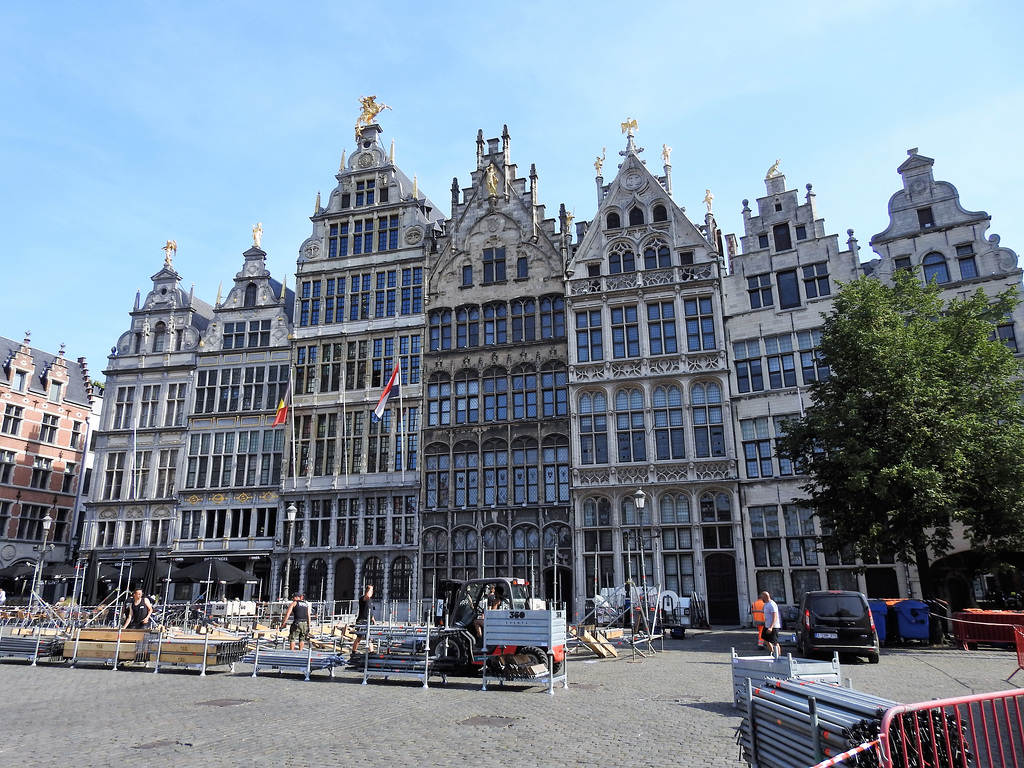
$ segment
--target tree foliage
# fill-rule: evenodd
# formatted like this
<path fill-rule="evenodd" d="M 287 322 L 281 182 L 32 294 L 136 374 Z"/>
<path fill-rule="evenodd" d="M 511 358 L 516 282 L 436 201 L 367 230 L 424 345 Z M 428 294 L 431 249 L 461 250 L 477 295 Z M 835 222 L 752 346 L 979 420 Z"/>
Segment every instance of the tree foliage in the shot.
<path fill-rule="evenodd" d="M 871 557 L 890 552 L 905 562 L 917 562 L 925 596 L 931 596 L 929 556 L 950 550 L 954 523 L 959 522 L 976 548 L 1018 548 L 1024 539 L 1024 411 L 1019 362 L 1005 344 L 993 337 L 994 325 L 1010 313 L 1018 300 L 1011 290 L 993 299 L 980 291 L 970 298 L 944 303 L 935 284 L 923 286 L 914 274 L 901 270 L 892 286 L 867 277 L 843 286 L 825 323 L 820 350 L 831 376 L 812 385 L 812 404 L 801 419 L 790 421 L 778 449 L 801 466 L 809 481 L 803 488 L 814 511 L 833 532 L 823 543 L 832 552 L 849 545 L 857 555 Z"/>

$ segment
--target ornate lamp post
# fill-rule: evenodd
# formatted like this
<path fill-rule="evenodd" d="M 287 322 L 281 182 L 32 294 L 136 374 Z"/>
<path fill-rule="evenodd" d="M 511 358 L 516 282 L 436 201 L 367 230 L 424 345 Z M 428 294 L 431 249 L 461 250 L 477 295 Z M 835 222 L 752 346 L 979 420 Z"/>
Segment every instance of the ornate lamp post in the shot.
<path fill-rule="evenodd" d="M 289 599 L 290 595 L 290 575 L 293 541 L 293 528 L 298 512 L 297 508 L 292 502 L 285 509 L 287 518 L 286 525 L 287 553 L 283 585 L 284 585 L 284 599 Z"/>
<path fill-rule="evenodd" d="M 645 621 L 649 624 L 648 607 L 649 597 L 647 593 L 648 586 L 647 581 L 644 546 L 643 514 L 645 507 L 647 495 L 642 488 L 639 488 L 632 494 L 638 517 L 639 535 L 638 550 L 639 548 L 641 576 L 643 583 L 642 609 Z"/>
<path fill-rule="evenodd" d="M 37 598 L 37 591 L 40 578 L 42 565 L 45 553 L 48 549 L 52 549 L 52 545 L 47 544 L 49 533 L 55 519 L 48 514 L 42 519 L 43 535 L 41 544 L 33 547 L 39 553 L 34 574 L 30 599 L 30 611 L 34 608 Z"/>

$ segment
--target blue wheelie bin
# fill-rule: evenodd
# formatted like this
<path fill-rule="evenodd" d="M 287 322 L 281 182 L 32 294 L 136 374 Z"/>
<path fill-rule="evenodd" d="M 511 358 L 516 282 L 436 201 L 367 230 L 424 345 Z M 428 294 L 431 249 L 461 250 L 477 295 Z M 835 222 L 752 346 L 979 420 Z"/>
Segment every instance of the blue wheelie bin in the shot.
<path fill-rule="evenodd" d="M 869 605 L 880 645 L 886 643 L 886 631 L 888 611 L 889 607 L 884 600 L 869 600 Z"/>
<path fill-rule="evenodd" d="M 921 601 L 912 599 L 898 601 L 893 607 L 895 614 L 900 637 L 904 640 L 917 640 L 930 643 L 930 627 L 929 608 L 927 604 Z"/>

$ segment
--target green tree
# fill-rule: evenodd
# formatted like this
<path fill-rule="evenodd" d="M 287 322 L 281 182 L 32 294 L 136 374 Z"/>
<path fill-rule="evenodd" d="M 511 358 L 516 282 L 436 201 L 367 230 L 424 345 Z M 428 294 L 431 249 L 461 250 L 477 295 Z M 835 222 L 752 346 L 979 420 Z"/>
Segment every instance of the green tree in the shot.
<path fill-rule="evenodd" d="M 937 285 L 923 286 L 915 274 L 900 270 L 892 287 L 867 277 L 843 286 L 825 323 L 820 350 L 831 376 L 812 385 L 812 404 L 802 418 L 787 423 L 788 434 L 779 441 L 779 453 L 796 461 L 809 480 L 802 488 L 830 536 L 822 538 L 826 552 L 851 547 L 855 555 L 871 557 L 890 552 L 904 562 L 916 562 L 925 598 L 933 596 L 929 553 L 940 555 L 951 549 L 952 523 L 961 522 L 974 548 L 993 551 L 1019 549 L 1024 537 L 1024 413 L 1019 360 L 993 333 L 994 325 L 1007 316 L 1017 303 L 1017 292 L 1010 290 L 993 299 L 978 291 L 973 297 L 944 304 Z"/>

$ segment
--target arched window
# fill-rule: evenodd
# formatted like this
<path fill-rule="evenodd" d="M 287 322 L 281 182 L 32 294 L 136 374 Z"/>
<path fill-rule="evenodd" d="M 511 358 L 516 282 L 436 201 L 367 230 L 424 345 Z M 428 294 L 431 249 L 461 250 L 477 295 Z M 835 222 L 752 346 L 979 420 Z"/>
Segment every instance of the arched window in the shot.
<path fill-rule="evenodd" d="M 530 366 L 518 366 L 513 372 L 512 377 L 513 407 L 513 418 L 517 420 L 526 419 L 533 419 L 537 417 L 537 372 Z"/>
<path fill-rule="evenodd" d="M 537 440 L 530 438 L 519 438 L 513 442 L 512 452 L 514 503 L 523 505 L 537 503 L 539 496 L 539 469 Z"/>
<path fill-rule="evenodd" d="M 694 455 L 699 458 L 720 457 L 725 456 L 725 445 L 723 421 L 721 387 L 715 382 L 695 384 L 691 391 L 691 410 L 694 434 Z"/>
<path fill-rule="evenodd" d="M 426 508 L 445 508 L 449 507 L 450 459 L 447 446 L 438 443 L 432 445 L 427 448 L 425 460 L 426 464 Z"/>
<path fill-rule="evenodd" d="M 452 578 L 458 579 L 476 578 L 478 565 L 478 537 L 476 531 L 471 528 L 457 528 L 452 535 Z"/>
<path fill-rule="evenodd" d="M 454 490 L 455 494 L 454 507 L 475 507 L 478 503 L 479 473 L 479 458 L 475 443 L 463 442 L 455 446 L 453 458 L 454 470 Z"/>
<path fill-rule="evenodd" d="M 687 496 L 681 494 L 677 495 L 673 494 L 665 494 L 661 497 L 660 504 L 660 522 L 662 525 L 679 524 L 686 524 L 690 523 L 690 515 L 689 500 Z"/>
<path fill-rule="evenodd" d="M 153 333 L 153 352 L 156 353 L 163 352 L 166 344 L 166 325 L 163 321 L 156 323 Z"/>
<path fill-rule="evenodd" d="M 479 380 L 475 371 L 461 371 L 456 376 L 454 393 L 455 409 L 455 420 L 457 424 L 475 423 L 479 422 Z"/>
<path fill-rule="evenodd" d="M 681 459 L 685 457 L 685 442 L 683 416 L 683 402 L 682 391 L 676 384 L 665 387 L 658 386 L 653 393 L 654 419 L 656 454 L 658 460 L 666 460 Z"/>
<path fill-rule="evenodd" d="M 449 377 L 445 374 L 438 373 L 431 376 L 427 387 L 428 409 L 428 417 L 427 422 L 428 426 L 441 426 L 451 424 L 451 397 L 452 389 Z"/>
<path fill-rule="evenodd" d="M 509 531 L 503 527 L 492 526 L 484 529 L 482 537 L 484 560 L 483 576 L 488 577 L 507 574 L 509 566 Z"/>
<path fill-rule="evenodd" d="M 923 264 L 924 277 L 926 284 L 934 281 L 938 283 L 945 283 L 949 282 L 949 274 L 947 265 L 945 259 L 940 253 L 933 252 L 928 254 L 924 257 Z"/>
<path fill-rule="evenodd" d="M 580 455 L 582 464 L 603 464 L 608 463 L 607 411 L 607 403 L 604 393 L 585 393 L 580 398 Z"/>
<path fill-rule="evenodd" d="M 507 307 L 503 304 L 489 304 L 484 307 L 484 345 L 502 344 L 507 342 Z"/>
<path fill-rule="evenodd" d="M 569 439 L 564 435 L 552 435 L 544 438 L 542 454 L 544 481 L 544 499 L 546 503 L 567 503 L 569 499 Z"/>
<path fill-rule="evenodd" d="M 256 306 L 257 288 L 254 283 L 249 283 L 246 287 L 242 306 L 247 308 Z"/>
<path fill-rule="evenodd" d="M 615 401 L 616 417 L 617 453 L 619 462 L 641 462 L 646 460 L 645 426 L 643 404 L 643 395 L 640 389 L 623 389 L 616 393 Z"/>
<path fill-rule="evenodd" d="M 483 399 L 484 421 L 490 423 L 498 420 L 503 421 L 508 419 L 508 377 L 504 368 L 494 366 L 483 373 Z"/>
<path fill-rule="evenodd" d="M 479 346 L 479 309 L 475 306 L 459 308 L 456 313 L 456 326 L 457 330 L 456 347 L 460 349 Z"/>
<path fill-rule="evenodd" d="M 664 222 L 668 220 L 666 206 L 658 204 L 653 207 L 653 222 Z"/>
<path fill-rule="evenodd" d="M 628 245 L 620 243 L 612 248 L 609 253 L 609 274 L 631 273 L 635 271 L 635 257 L 633 251 Z"/>
<path fill-rule="evenodd" d="M 551 362 L 544 365 L 541 375 L 541 386 L 543 398 L 543 416 L 549 417 L 568 416 L 568 391 L 567 384 L 568 376 L 567 369 L 563 363 L 557 362 Z"/>
<path fill-rule="evenodd" d="M 701 522 L 732 522 L 732 514 L 731 503 L 729 495 L 723 492 L 715 493 L 706 492 L 700 495 Z"/>
<path fill-rule="evenodd" d="M 411 597 L 412 565 L 410 558 L 403 556 L 398 556 L 391 563 L 390 586 L 388 595 L 389 599 L 396 600 L 407 600 Z"/>
<path fill-rule="evenodd" d="M 362 587 L 373 585 L 376 596 L 384 597 L 384 568 L 382 560 L 378 557 L 370 557 L 364 563 L 363 570 Z"/>
<path fill-rule="evenodd" d="M 512 342 L 533 341 L 536 337 L 536 301 L 531 299 L 513 301 L 512 306 Z"/>
<path fill-rule="evenodd" d="M 546 297 L 541 299 L 540 303 L 541 339 L 566 338 L 564 308 L 564 298 L 560 297 Z"/>
<path fill-rule="evenodd" d="M 583 507 L 584 511 L 584 526 L 589 527 L 606 527 L 611 525 L 611 504 L 608 498 L 601 496 L 601 497 L 585 499 Z"/>
<path fill-rule="evenodd" d="M 607 216 L 607 229 L 616 229 L 621 228 L 621 222 L 619 214 L 614 212 L 610 212 Z"/>
<path fill-rule="evenodd" d="M 668 268 L 671 267 L 671 256 L 669 248 L 663 241 L 655 240 L 644 247 L 644 269 Z"/>
<path fill-rule="evenodd" d="M 629 212 L 629 226 L 643 225 L 645 223 L 643 210 L 638 207 L 633 207 Z"/>
<path fill-rule="evenodd" d="M 430 337 L 430 350 L 434 351 L 451 349 L 452 335 L 451 323 L 452 319 L 452 315 L 451 310 L 436 310 L 431 312 L 429 317 Z"/>
<path fill-rule="evenodd" d="M 485 443 L 482 450 L 483 466 L 484 503 L 488 505 L 508 504 L 508 454 L 507 443 L 500 439 L 492 439 Z"/>

